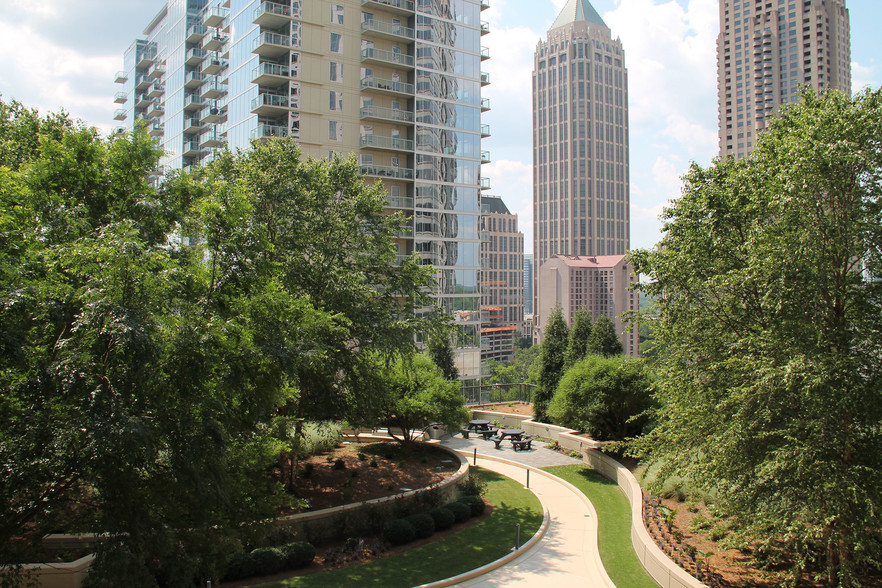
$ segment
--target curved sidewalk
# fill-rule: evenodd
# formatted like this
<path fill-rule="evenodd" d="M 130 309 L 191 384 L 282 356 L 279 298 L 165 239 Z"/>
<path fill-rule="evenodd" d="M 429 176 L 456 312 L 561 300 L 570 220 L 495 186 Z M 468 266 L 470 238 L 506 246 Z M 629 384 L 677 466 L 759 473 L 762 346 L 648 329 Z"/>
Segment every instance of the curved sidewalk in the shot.
<path fill-rule="evenodd" d="M 466 454 L 472 464 L 473 448 L 478 448 L 477 465 L 525 483 L 530 469 L 529 485 L 549 514 L 551 523 L 541 540 L 513 561 L 485 574 L 456 584 L 465 587 L 539 586 L 559 582 L 563 585 L 576 585 L 615 588 L 602 566 L 598 550 L 598 532 L 596 512 L 586 496 L 566 482 L 535 468 L 543 466 L 582 462 L 543 448 L 529 452 L 495 451 L 491 443 L 488 451 L 486 444 L 474 443 L 458 439 L 446 438 L 441 443 Z M 530 537 L 522 537 L 522 542 L 526 542 Z"/>

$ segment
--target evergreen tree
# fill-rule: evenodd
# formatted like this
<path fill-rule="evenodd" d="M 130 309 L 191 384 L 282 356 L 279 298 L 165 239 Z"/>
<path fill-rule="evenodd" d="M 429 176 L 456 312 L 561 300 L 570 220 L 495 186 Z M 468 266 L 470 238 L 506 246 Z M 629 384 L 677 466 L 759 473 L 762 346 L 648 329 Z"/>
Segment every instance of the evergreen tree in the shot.
<path fill-rule="evenodd" d="M 611 357 L 617 355 L 621 355 L 623 352 L 622 344 L 616 332 L 614 323 L 607 314 L 601 314 L 595 323 L 587 340 L 586 352 L 590 355 L 597 355 L 605 357 Z"/>
<path fill-rule="evenodd" d="M 545 419 L 547 406 L 553 395 L 564 372 L 564 362 L 568 340 L 568 328 L 563 318 L 560 307 L 556 306 L 552 311 L 546 325 L 538 361 L 539 367 L 538 384 L 534 394 L 533 405 L 534 419 L 539 420 Z"/>
<path fill-rule="evenodd" d="M 582 308 L 577 311 L 575 315 L 572 329 L 570 330 L 568 344 L 565 356 L 565 367 L 569 368 L 585 356 L 588 346 L 588 341 L 592 331 L 592 321 L 591 314 L 586 309 Z"/>
<path fill-rule="evenodd" d="M 433 361 L 441 371 L 446 379 L 450 381 L 458 381 L 459 373 L 455 363 L 454 350 L 449 337 L 443 333 L 437 333 L 429 337 L 428 344 L 428 351 Z"/>

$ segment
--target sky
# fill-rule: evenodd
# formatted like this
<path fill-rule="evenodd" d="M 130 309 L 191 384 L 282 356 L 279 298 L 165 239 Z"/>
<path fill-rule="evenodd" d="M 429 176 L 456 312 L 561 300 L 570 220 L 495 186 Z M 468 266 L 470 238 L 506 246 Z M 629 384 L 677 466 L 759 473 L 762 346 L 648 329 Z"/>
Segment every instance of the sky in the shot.
<path fill-rule="evenodd" d="M 719 31 L 718 0 L 590 0 L 616 37 L 622 38 L 629 75 L 631 202 L 631 248 L 651 248 L 660 238 L 659 215 L 667 202 L 680 194 L 680 177 L 693 161 L 706 167 L 717 154 L 716 37 Z M 113 95 L 122 88 L 113 83 L 114 73 L 122 68 L 122 54 L 162 6 L 161 0 L 0 0 L 0 94 L 3 100 L 16 99 L 45 113 L 62 109 L 107 133 L 115 126 Z M 482 148 L 490 151 L 492 162 L 483 166 L 482 175 L 491 179 L 491 194 L 501 197 L 518 217 L 527 253 L 532 252 L 531 81 L 533 51 L 567 0 L 489 0 L 491 6 L 481 14 L 492 32 L 481 39 L 492 57 L 482 64 L 492 83 L 483 89 L 492 104 L 482 121 L 491 125 L 491 137 L 483 141 Z M 853 91 L 882 85 L 882 38 L 876 29 L 882 20 L 882 0 L 846 0 L 851 22 Z"/>

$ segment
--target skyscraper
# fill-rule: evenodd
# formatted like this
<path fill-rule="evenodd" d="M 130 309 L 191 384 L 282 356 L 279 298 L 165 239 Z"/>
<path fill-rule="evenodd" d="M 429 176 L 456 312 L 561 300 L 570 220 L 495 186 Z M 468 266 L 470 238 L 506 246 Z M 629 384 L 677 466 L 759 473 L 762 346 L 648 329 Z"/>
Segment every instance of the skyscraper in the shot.
<path fill-rule="evenodd" d="M 533 294 L 534 324 L 541 325 L 546 317 L 538 316 L 539 269 L 553 255 L 573 256 L 624 255 L 629 247 L 630 229 L 628 83 L 624 52 L 621 41 L 613 38 L 610 30 L 588 0 L 569 0 L 547 33 L 547 39 L 539 42 L 534 55 L 533 86 L 533 132 L 534 282 Z"/>
<path fill-rule="evenodd" d="M 798 87 L 805 84 L 817 90 L 838 89 L 850 95 L 851 87 L 849 14 L 844 0 L 719 0 L 720 30 L 717 44 L 718 56 L 719 134 L 720 156 L 744 157 L 752 150 L 760 133 L 781 104 L 798 100 Z"/>
<path fill-rule="evenodd" d="M 490 159 L 480 148 L 481 138 L 490 135 L 487 125 L 481 125 L 481 113 L 489 107 L 480 90 L 489 80 L 480 63 L 489 56 L 480 39 L 489 29 L 479 18 L 487 0 L 284 0 L 169 0 L 124 55 L 125 70 L 116 75 L 124 89 L 114 99 L 123 106 L 115 117 L 129 127 L 142 120 L 165 152 L 162 165 L 181 169 L 209 161 L 219 147 L 248 148 L 250 140 L 281 136 L 296 136 L 305 155 L 319 157 L 356 153 L 367 181 L 384 183 L 390 210 L 403 211 L 407 218 L 396 239 L 401 257 L 416 253 L 423 263 L 437 268 L 439 305 L 453 316 L 460 329 L 457 365 L 462 377 L 480 377 L 480 217 L 481 163 Z"/>

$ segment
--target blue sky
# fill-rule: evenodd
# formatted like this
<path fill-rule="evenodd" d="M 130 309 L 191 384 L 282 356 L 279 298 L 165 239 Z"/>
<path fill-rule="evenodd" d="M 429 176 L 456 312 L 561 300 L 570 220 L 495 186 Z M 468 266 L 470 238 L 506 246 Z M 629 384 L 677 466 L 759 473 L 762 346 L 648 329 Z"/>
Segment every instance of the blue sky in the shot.
<path fill-rule="evenodd" d="M 594 6 L 624 45 L 629 76 L 630 109 L 631 247 L 650 247 L 660 238 L 658 216 L 665 203 L 679 194 L 679 177 L 693 161 L 707 166 L 717 153 L 716 74 L 715 42 L 718 31 L 718 0 L 592 0 Z M 45 111 L 62 109 L 108 132 L 114 125 L 112 96 L 119 88 L 113 82 L 113 74 L 122 67 L 122 53 L 163 4 L 157 0 L 0 0 L 0 92 L 5 100 L 14 98 Z M 491 24 L 491 33 L 481 40 L 490 49 L 491 59 L 483 63 L 492 83 L 484 89 L 493 109 L 485 115 L 493 134 L 482 146 L 491 152 L 492 163 L 484 166 L 483 174 L 491 179 L 492 194 L 502 197 L 519 218 L 528 253 L 532 248 L 531 112 L 530 79 L 534 47 L 556 17 L 565 0 L 490 0 L 491 7 L 481 17 Z M 853 89 L 882 86 L 882 39 L 876 29 L 882 20 L 882 0 L 846 0 L 851 19 Z"/>

